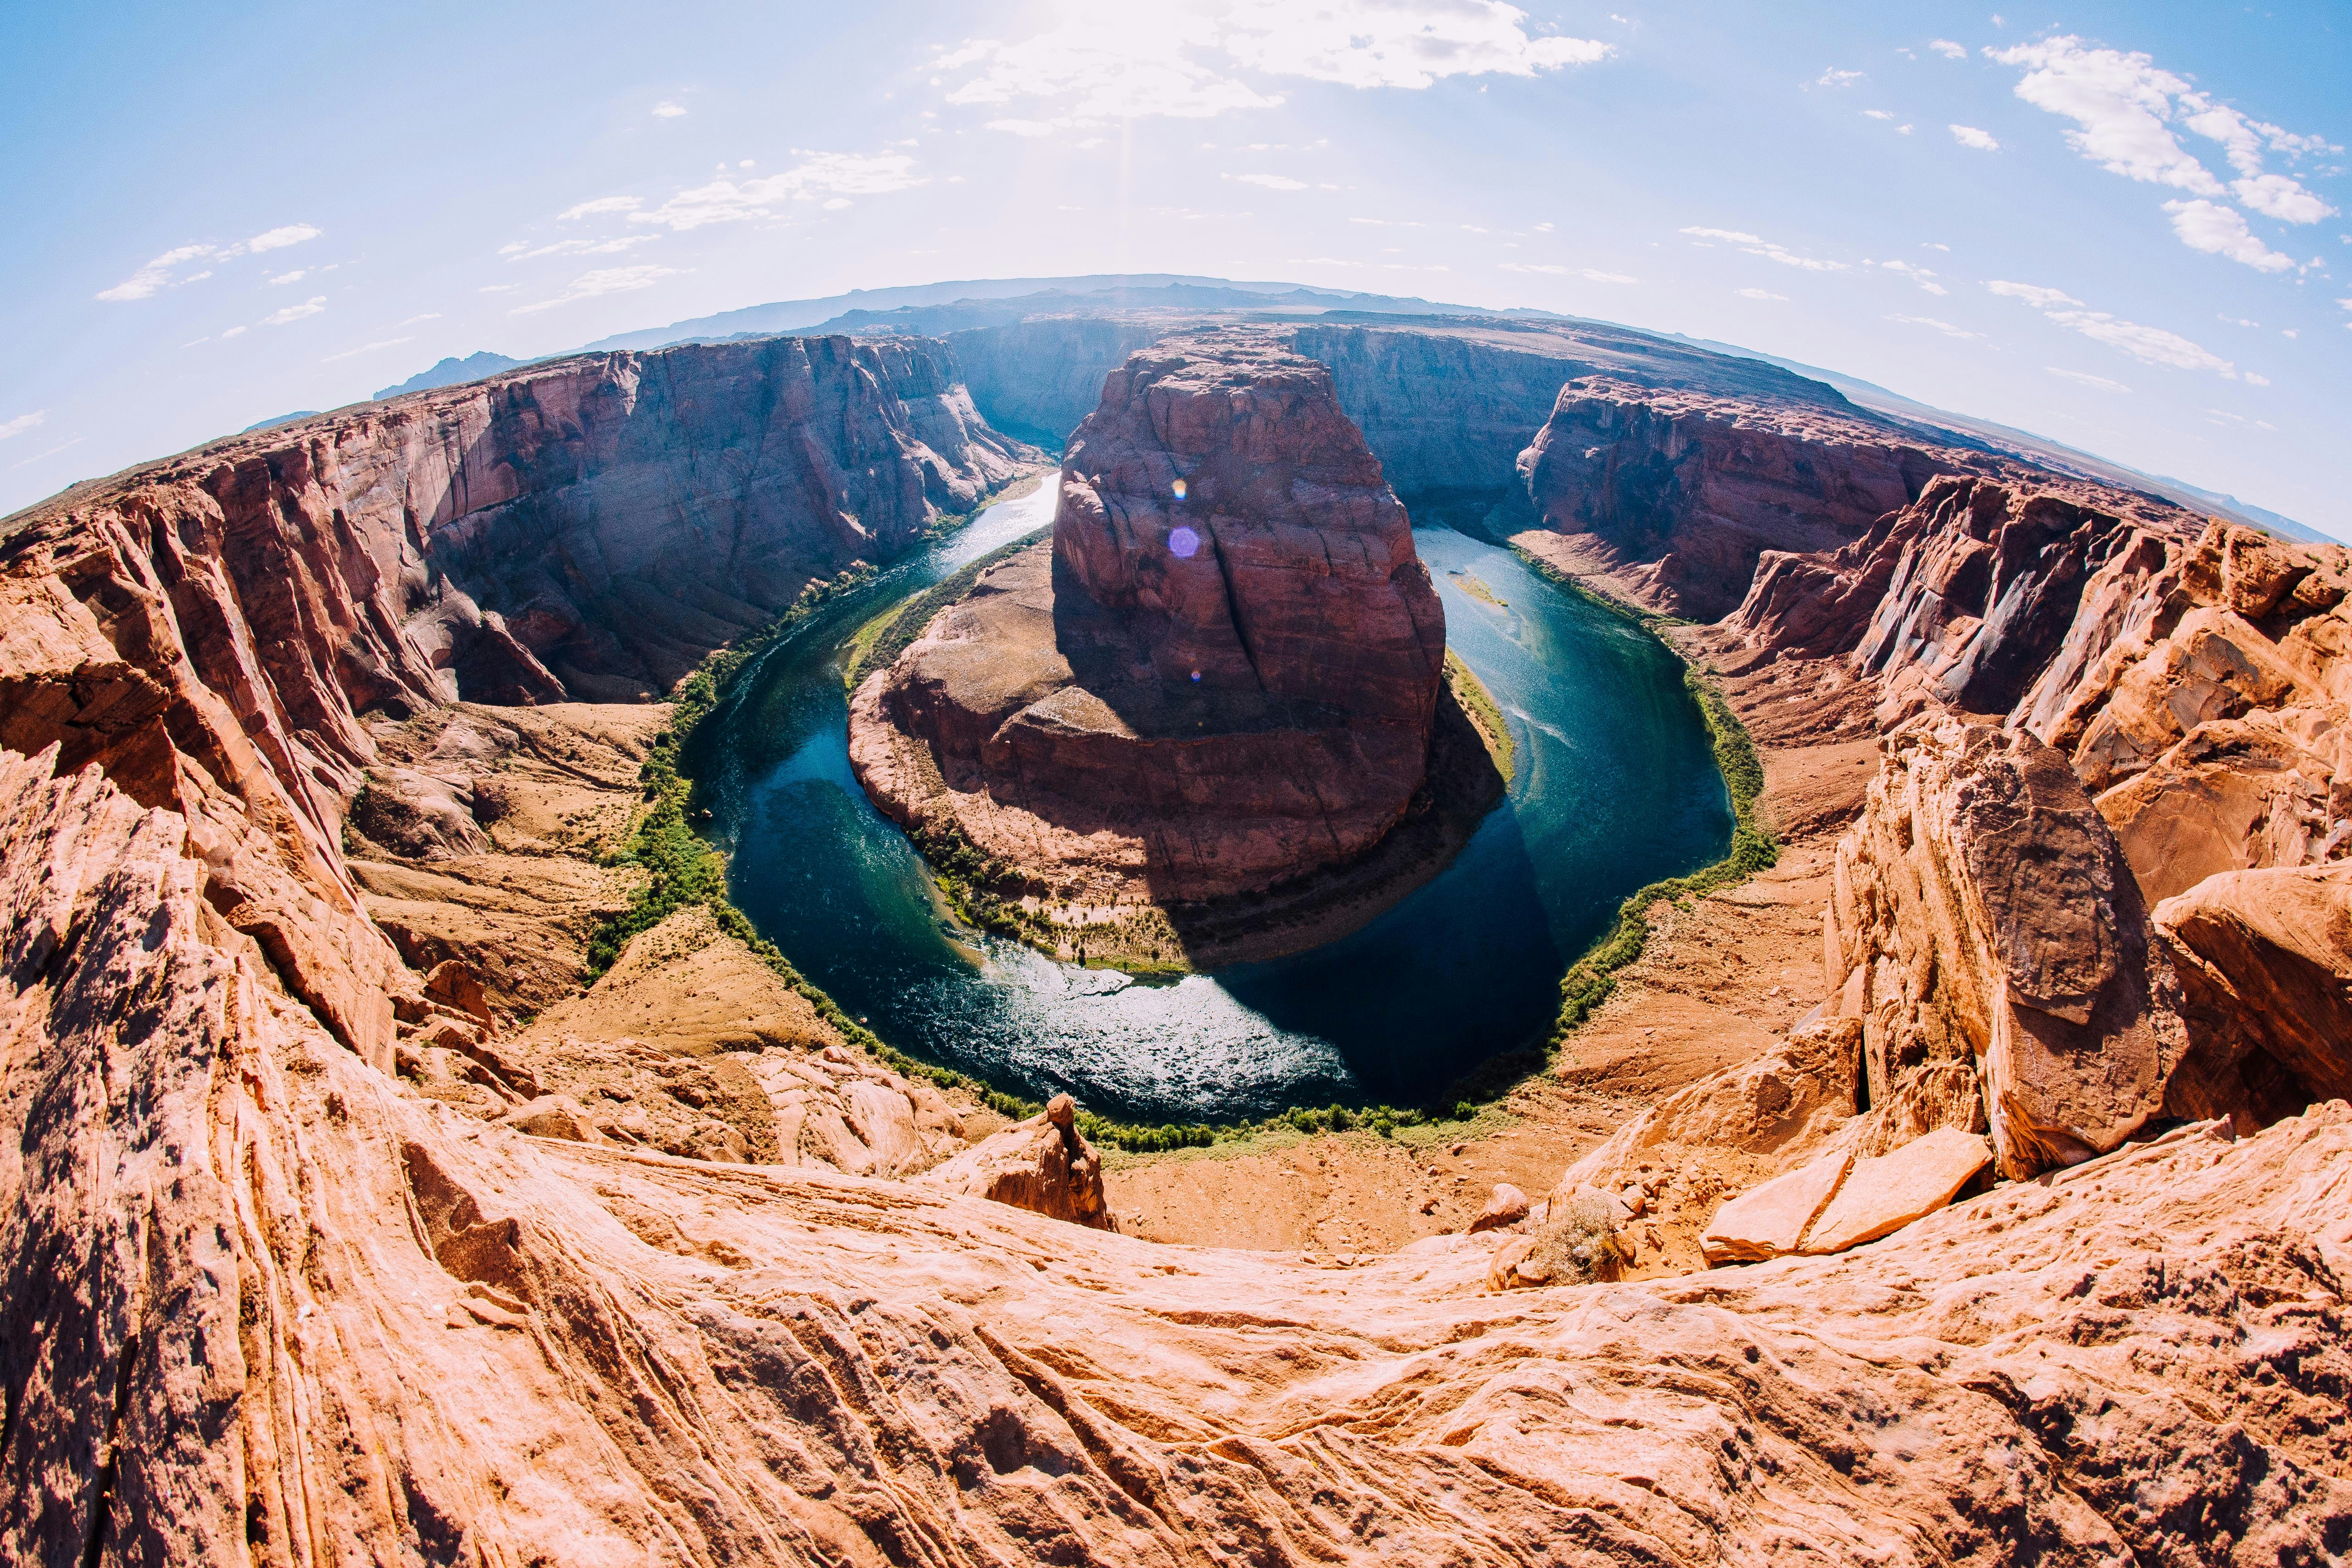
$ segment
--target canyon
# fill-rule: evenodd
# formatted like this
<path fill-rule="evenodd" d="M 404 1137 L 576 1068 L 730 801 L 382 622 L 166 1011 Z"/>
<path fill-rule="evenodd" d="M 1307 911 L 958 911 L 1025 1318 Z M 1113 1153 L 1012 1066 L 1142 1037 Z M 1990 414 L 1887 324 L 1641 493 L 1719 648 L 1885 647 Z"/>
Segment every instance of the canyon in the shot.
<path fill-rule="evenodd" d="M 1438 1561 L 2323 1561 L 2348 1540 L 2352 1149 L 2347 843 L 2352 841 L 2352 563 L 2341 547 L 2294 545 L 1864 411 L 1777 367 L 1582 323 L 1237 321 L 1142 313 L 975 328 L 997 338 L 786 338 L 563 360 L 257 432 L 75 490 L 0 524 L 0 1150 L 2 1541 L 24 1562 Z M 713 903 L 687 901 L 605 956 L 591 948 L 650 874 L 619 855 L 661 785 L 677 689 L 698 664 L 1047 463 L 986 411 L 1019 400 L 1028 436 L 1058 438 L 1072 399 L 1171 329 L 1258 334 L 1222 369 L 1360 431 L 1336 488 L 1380 538 L 1425 505 L 1624 603 L 1711 677 L 1755 741 L 1779 862 L 1752 879 L 1643 911 L 1648 940 L 1586 1023 L 1449 1145 L 1354 1132 L 1148 1160 L 1098 1154 L 1064 1104 L 1021 1121 L 888 1055 Z M 1171 519 L 1168 423 L 1139 415 L 1081 434 L 1061 481 L 1072 517 Z M 1412 730 L 1446 700 L 1407 573 L 1377 637 L 1372 721 Z M 992 570 L 1006 613 L 1033 618 L 1066 576 L 1105 609 L 1138 588 L 1058 526 L 1053 549 Z M 1239 680 L 1219 594 L 1168 598 L 1139 648 Z M 1337 654 L 1304 624 L 1270 642 L 1317 702 Z M 1490 1176 L 1541 1195 L 1524 1218 L 1473 1231 Z M 1361 1209 L 1345 1249 L 1304 1205 Z"/>
<path fill-rule="evenodd" d="M 1425 792 L 1444 676 L 1444 619 L 1399 504 L 1358 430 L 1339 409 L 1326 369 L 1255 335 L 1229 331 L 1179 337 L 1132 356 L 1107 378 L 1100 404 L 1069 439 L 1050 540 L 991 569 L 851 700 L 850 758 L 869 795 L 921 841 L 968 842 L 1003 870 L 992 880 L 1055 908 L 1066 945 L 1158 915 L 1194 956 L 1203 949 L 1187 906 L 1259 894 L 1375 852 Z M 1226 939 L 1217 949 L 1265 957 L 1282 948 Z M 1423 875 L 1443 858 L 1405 845 Z M 1287 943 L 1312 946 L 1294 915 Z"/>

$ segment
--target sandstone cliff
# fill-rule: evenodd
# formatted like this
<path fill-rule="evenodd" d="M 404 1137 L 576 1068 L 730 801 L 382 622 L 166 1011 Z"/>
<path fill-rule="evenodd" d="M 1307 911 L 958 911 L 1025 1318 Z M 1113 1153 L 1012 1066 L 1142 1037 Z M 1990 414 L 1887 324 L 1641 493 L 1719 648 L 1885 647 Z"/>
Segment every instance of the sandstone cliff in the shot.
<path fill-rule="evenodd" d="M 1051 544 L 995 568 L 852 701 L 851 756 L 863 782 L 885 810 L 920 832 L 958 834 L 1084 923 L 1126 905 L 1167 906 L 1254 893 L 1361 856 L 1396 829 L 1425 783 L 1444 673 L 1444 617 L 1400 507 L 1359 434 L 1336 404 L 1328 373 L 1255 334 L 1179 339 L 1134 357 L 1106 382 L 1100 405 L 1070 443 Z"/>

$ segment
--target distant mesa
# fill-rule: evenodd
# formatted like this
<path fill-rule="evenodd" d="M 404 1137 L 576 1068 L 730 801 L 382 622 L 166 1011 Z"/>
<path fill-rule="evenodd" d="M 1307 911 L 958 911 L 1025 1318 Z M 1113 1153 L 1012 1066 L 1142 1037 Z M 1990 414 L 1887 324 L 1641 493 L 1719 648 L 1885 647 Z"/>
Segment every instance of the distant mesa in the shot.
<path fill-rule="evenodd" d="M 1132 967 L 1204 967 L 1318 945 L 1443 866 L 1500 785 L 1446 685 L 1444 614 L 1400 504 L 1356 425 L 1340 410 L 1328 369 L 1257 331 L 1228 329 L 1177 336 L 1127 359 L 1068 445 L 1052 538 L 992 568 L 852 698 L 850 757 L 868 793 L 938 860 L 961 867 L 1043 946 Z"/>
<path fill-rule="evenodd" d="M 462 358 L 449 357 L 400 383 L 379 390 L 373 395 L 379 400 L 474 381 L 523 365 L 529 361 L 484 350 Z"/>
<path fill-rule="evenodd" d="M 306 418 L 314 417 L 320 411 L 305 410 L 293 412 L 264 420 L 246 427 L 238 434 L 248 434 L 278 427 Z"/>

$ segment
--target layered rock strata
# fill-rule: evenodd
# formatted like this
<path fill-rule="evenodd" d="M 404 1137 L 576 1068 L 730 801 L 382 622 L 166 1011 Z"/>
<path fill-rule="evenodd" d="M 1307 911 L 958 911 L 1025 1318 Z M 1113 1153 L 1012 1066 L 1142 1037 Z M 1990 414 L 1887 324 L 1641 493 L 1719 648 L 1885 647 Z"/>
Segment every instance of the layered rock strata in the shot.
<path fill-rule="evenodd" d="M 1391 834 L 1424 789 L 1444 678 L 1444 617 L 1400 507 L 1357 431 L 1337 406 L 1327 371 L 1256 336 L 1226 334 L 1184 340 L 1137 355 L 1106 382 L 1101 405 L 1076 434 L 1064 467 L 1052 542 L 995 568 L 852 699 L 851 757 L 863 783 L 885 810 L 918 832 L 965 839 L 1047 900 L 1097 912 L 1231 899 L 1359 859 Z"/>

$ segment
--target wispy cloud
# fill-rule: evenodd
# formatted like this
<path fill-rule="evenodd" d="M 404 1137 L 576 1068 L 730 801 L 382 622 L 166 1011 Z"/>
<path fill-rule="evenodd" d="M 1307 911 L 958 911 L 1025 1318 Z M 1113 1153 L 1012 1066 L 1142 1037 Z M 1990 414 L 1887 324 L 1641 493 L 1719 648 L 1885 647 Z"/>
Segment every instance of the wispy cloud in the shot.
<path fill-rule="evenodd" d="M 688 111 L 684 107 L 673 101 L 665 101 L 656 105 L 650 111 L 653 116 L 666 119 L 684 116 Z"/>
<path fill-rule="evenodd" d="M 46 423 L 47 410 L 37 410 L 0 423 L 0 441 L 9 440 Z"/>
<path fill-rule="evenodd" d="M 929 182 L 914 173 L 915 161 L 906 153 L 860 154 L 802 151 L 799 163 L 777 174 L 738 181 L 723 178 L 677 193 L 657 207 L 641 211 L 635 198 L 604 198 L 569 209 L 562 217 L 572 218 L 625 210 L 630 222 L 662 225 L 676 231 L 764 217 L 793 202 L 814 202 L 827 196 L 875 195 L 919 187 Z"/>
<path fill-rule="evenodd" d="M 11 465 L 11 469 L 20 469 L 47 459 L 82 443 L 87 438 L 77 436 Z"/>
<path fill-rule="evenodd" d="M 656 242 L 664 237 L 658 234 L 639 234 L 596 240 L 579 238 L 559 240 L 534 246 L 525 241 L 516 241 L 500 247 L 499 254 L 512 263 L 551 256 L 620 254 L 640 246 Z"/>
<path fill-rule="evenodd" d="M 413 335 L 370 342 L 356 348 L 326 357 L 320 363 L 332 363 L 362 354 L 407 343 L 415 340 Z"/>
<path fill-rule="evenodd" d="M 1849 270 L 1847 263 L 1810 257 L 1790 251 L 1779 244 L 1745 232 L 1702 226 L 1685 226 L 1678 232 L 1702 241 L 1721 241 L 1737 246 L 1748 254 L 1769 259 L 1780 264 L 1806 270 L 1825 272 Z"/>
<path fill-rule="evenodd" d="M 623 194 L 597 198 L 576 204 L 558 214 L 558 221 L 575 221 L 593 216 L 630 212 L 643 205 L 641 198 Z"/>
<path fill-rule="evenodd" d="M 306 223 L 279 226 L 228 245 L 192 244 L 172 248 L 143 264 L 121 283 L 99 292 L 94 298 L 110 303 L 135 302 L 150 298 L 166 288 L 197 281 L 213 275 L 210 267 L 175 277 L 180 269 L 197 261 L 220 262 L 248 254 L 259 254 L 298 244 L 320 236 L 322 230 Z"/>
<path fill-rule="evenodd" d="M 1276 0 L 1234 0 L 1213 10 L 1164 7 L 1097 8 L 1072 21 L 1017 41 L 975 38 L 934 58 L 932 84 L 945 88 L 945 101 L 962 106 L 1000 106 L 1027 99 L 1041 107 L 1026 116 L 989 120 L 991 129 L 1035 135 L 1151 116 L 1203 120 L 1234 110 L 1276 107 L 1284 100 L 1234 74 L 1297 78 L 1358 88 L 1424 89 L 1444 77 L 1488 75 L 1524 76 L 1604 60 L 1614 50 L 1598 40 L 1529 35 L 1526 13 L 1499 0 L 1328 0 L 1311 7 Z"/>
<path fill-rule="evenodd" d="M 601 269 L 581 275 L 555 297 L 511 308 L 510 314 L 532 313 L 588 298 L 648 287 L 663 277 L 676 275 L 678 269 L 655 265 L 643 265 L 630 267 Z"/>
<path fill-rule="evenodd" d="M 1900 314 L 1891 314 L 1886 319 L 1899 323 L 1924 326 L 1958 340 L 1980 340 L 1986 335 L 1935 318 Z"/>
<path fill-rule="evenodd" d="M 1964 147 L 1978 151 L 1995 152 L 2000 151 L 2000 143 L 1991 134 L 1979 128 L 1952 122 L 1948 128 L 1957 141 Z"/>
<path fill-rule="evenodd" d="M 1949 59 L 1958 60 L 1967 58 L 1968 51 L 1965 47 L 1954 41 L 1941 38 L 1930 41 L 1929 47 L 1937 53 Z"/>
<path fill-rule="evenodd" d="M 1762 288 L 1750 287 L 1733 290 L 1736 296 L 1751 299 L 1787 302 L 1788 297 L 1769 291 Z"/>
<path fill-rule="evenodd" d="M 1948 293 L 1947 288 L 1935 280 L 1937 276 L 1934 271 L 1914 266 L 1900 260 L 1889 260 L 1877 264 L 1881 268 L 1900 275 L 1932 295 L 1942 296 Z"/>
<path fill-rule="evenodd" d="M 1575 268 L 1561 265 L 1507 262 L 1498 264 L 1498 269 L 1517 273 L 1578 277 L 1589 281 L 1610 284 L 1631 285 L 1640 281 L 1632 276 L 1589 267 Z"/>
<path fill-rule="evenodd" d="M 1228 172 L 1220 176 L 1225 180 L 1281 192 L 1304 190 L 1309 188 L 1309 183 L 1281 175 L 1267 173 L 1235 174 Z"/>
<path fill-rule="evenodd" d="M 260 324 L 269 326 L 284 325 L 322 313 L 327 308 L 327 297 L 318 295 L 299 304 L 287 307 L 263 319 Z"/>
<path fill-rule="evenodd" d="M 2239 378 L 2235 365 L 2187 339 L 2164 329 L 2146 326 L 2086 308 L 2084 302 L 2058 289 L 2005 280 L 1993 280 L 1986 286 L 1995 295 L 2017 299 L 2034 308 L 2053 322 L 2140 360 L 2144 363 L 2166 368 L 2210 371 L 2231 380 Z"/>
<path fill-rule="evenodd" d="M 2110 379 L 2084 372 L 2053 366 L 2046 367 L 2048 373 L 2072 382 L 2096 390 L 2115 393 L 2128 393 L 2133 390 L 2126 385 Z"/>
<path fill-rule="evenodd" d="M 429 312 L 407 318 L 397 325 L 404 327 L 441 319 L 441 312 Z"/>
<path fill-rule="evenodd" d="M 1851 87 L 1853 83 L 1864 78 L 1865 73 L 1856 70 L 1851 70 L 1829 68 L 1816 79 L 1812 85 L 1832 89 Z"/>

